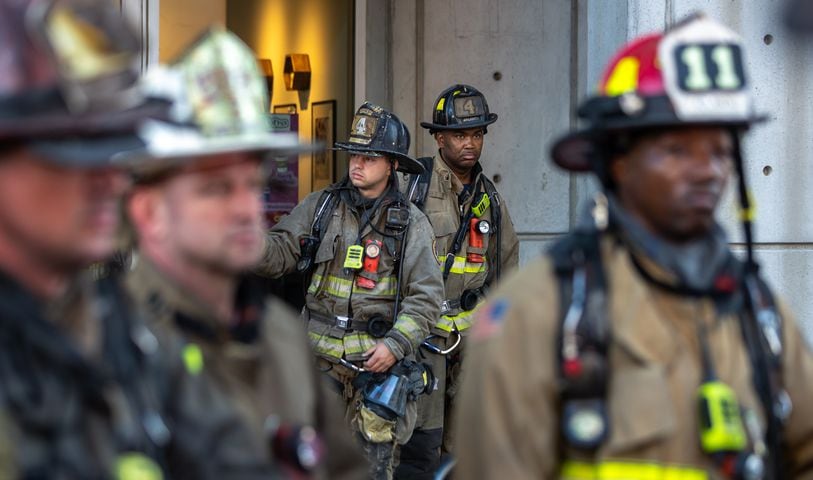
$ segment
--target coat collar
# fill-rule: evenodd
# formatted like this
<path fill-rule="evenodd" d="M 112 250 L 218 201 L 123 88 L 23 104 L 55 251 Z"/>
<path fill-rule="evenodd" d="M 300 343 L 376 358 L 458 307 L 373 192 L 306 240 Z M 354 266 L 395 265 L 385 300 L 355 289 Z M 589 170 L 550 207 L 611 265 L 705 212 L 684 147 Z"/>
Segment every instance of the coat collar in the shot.
<path fill-rule="evenodd" d="M 136 259 L 134 268 L 126 277 L 127 286 L 137 302 L 146 308 L 148 314 L 163 326 L 174 324 L 185 331 L 212 341 L 225 341 L 229 336 L 229 329 L 213 313 L 213 309 L 210 308 L 196 296 L 162 273 L 154 263 L 144 256 L 139 254 Z"/>

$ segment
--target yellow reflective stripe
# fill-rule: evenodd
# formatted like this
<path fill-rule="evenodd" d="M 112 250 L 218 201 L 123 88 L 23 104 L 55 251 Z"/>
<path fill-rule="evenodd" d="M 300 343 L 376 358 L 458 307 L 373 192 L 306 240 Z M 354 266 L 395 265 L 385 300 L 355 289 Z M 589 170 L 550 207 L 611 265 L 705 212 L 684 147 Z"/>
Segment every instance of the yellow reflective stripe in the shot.
<path fill-rule="evenodd" d="M 315 352 L 337 358 L 341 358 L 344 352 L 344 348 L 342 339 L 338 339 L 331 337 L 326 334 L 309 331 L 308 334 L 311 345 Z"/>
<path fill-rule="evenodd" d="M 708 474 L 704 470 L 695 468 L 671 465 L 665 465 L 654 463 L 610 461 L 593 464 L 585 462 L 565 461 L 561 469 L 561 480 L 708 480 Z"/>
<path fill-rule="evenodd" d="M 467 262 L 466 257 L 454 256 L 454 262 L 448 272 L 457 274 L 472 273 L 479 273 L 487 271 L 487 262 L 477 263 Z M 445 263 L 446 255 L 438 256 L 441 269 L 445 268 Z"/>
<path fill-rule="evenodd" d="M 347 356 L 354 355 L 358 355 L 362 354 L 375 345 L 375 341 L 369 334 L 360 332 L 347 333 L 343 338 L 344 351 Z"/>
<path fill-rule="evenodd" d="M 350 298 L 351 293 L 371 296 L 394 297 L 396 293 L 397 283 L 397 278 L 394 276 L 389 276 L 379 279 L 373 289 L 368 289 L 357 287 L 352 280 L 330 275 L 324 276 L 315 274 L 308 289 L 308 294 L 315 294 L 320 288 L 325 292 L 335 297 L 343 299 Z"/>
<path fill-rule="evenodd" d="M 376 286 L 372 289 L 360 288 L 354 284 L 353 289 L 353 293 L 373 296 L 390 297 L 395 297 L 397 290 L 397 277 L 393 276 L 381 277 L 376 283 Z"/>
<path fill-rule="evenodd" d="M 447 332 L 453 332 L 455 325 L 458 331 L 462 331 L 470 327 L 473 322 L 473 315 L 476 310 L 464 311 L 456 315 L 447 315 L 441 316 L 440 320 L 437 322 L 436 327 Z"/>
<path fill-rule="evenodd" d="M 314 274 L 308 290 L 308 294 L 314 294 L 320 289 L 332 296 L 345 299 L 349 298 L 352 287 L 352 281 L 331 275 L 324 277 L 322 275 Z"/>
<path fill-rule="evenodd" d="M 419 339 L 421 336 L 421 327 L 414 319 L 406 315 L 400 315 L 397 320 L 393 328 L 403 334 L 406 338 L 414 341 Z"/>

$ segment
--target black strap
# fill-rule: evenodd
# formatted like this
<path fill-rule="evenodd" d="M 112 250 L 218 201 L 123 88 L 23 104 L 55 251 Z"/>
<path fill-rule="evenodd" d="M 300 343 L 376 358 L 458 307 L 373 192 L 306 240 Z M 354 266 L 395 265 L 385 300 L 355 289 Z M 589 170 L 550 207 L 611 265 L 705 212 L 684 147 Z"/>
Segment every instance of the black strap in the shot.
<path fill-rule="evenodd" d="M 493 262 L 493 268 L 494 276 L 489 279 L 489 283 L 495 283 L 501 278 L 501 250 L 502 246 L 501 242 L 502 234 L 502 214 L 501 210 L 502 208 L 501 199 L 493 183 L 483 175 L 482 178 L 484 182 L 486 192 L 489 196 L 492 204 L 491 210 L 493 227 L 495 230 L 495 236 Z"/>
<path fill-rule="evenodd" d="M 397 263 L 397 269 L 396 292 L 392 316 L 393 326 L 397 321 L 397 317 L 401 299 L 401 289 L 403 278 L 403 267 L 407 242 L 407 239 L 411 222 L 411 215 L 407 222 L 407 226 L 403 231 L 401 235 L 401 245 L 399 257 L 396 259 Z"/>
<path fill-rule="evenodd" d="M 787 478 L 787 460 L 783 454 L 785 450 L 783 437 L 785 418 L 780 418 L 779 412 L 786 395 L 782 381 L 782 344 L 776 352 L 776 340 L 782 341 L 781 320 L 772 293 L 765 282 L 754 272 L 745 273 L 742 285 L 745 296 L 745 307 L 740 317 L 741 331 L 752 365 L 753 383 L 769 425 L 765 434 L 766 444 L 770 452 L 767 469 L 770 479 L 777 480 Z M 775 315 L 776 324 L 774 332 L 770 332 L 771 326 L 760 320 L 759 315 Z M 773 348 L 768 337 L 776 335 Z"/>
<path fill-rule="evenodd" d="M 318 239 L 319 244 L 323 240 L 326 228 L 327 221 L 331 216 L 339 200 L 339 197 L 333 189 L 327 188 L 321 195 L 319 199 L 312 223 L 311 234 L 314 238 Z M 318 243 L 316 247 L 318 250 Z"/>
<path fill-rule="evenodd" d="M 408 200 L 415 204 L 422 212 L 424 209 L 433 172 L 434 157 L 421 157 L 416 159 L 424 167 L 424 171 L 420 174 L 413 174 L 408 183 Z"/>
<path fill-rule="evenodd" d="M 314 213 L 311 226 L 310 239 L 314 242 L 311 253 L 314 257 L 320 246 L 325 234 L 327 223 L 336 207 L 340 198 L 335 189 L 331 186 L 323 191 L 317 203 L 317 207 Z M 307 292 L 312 280 L 312 276 L 315 263 L 315 258 L 310 258 L 306 268 L 298 269 L 297 273 L 301 279 L 301 291 L 303 302 L 307 296 Z"/>
<path fill-rule="evenodd" d="M 460 218 L 460 225 L 455 235 L 451 250 L 447 252 L 445 261 L 443 267 L 443 276 L 444 282 L 447 280 L 452 266 L 453 266 L 455 257 L 461 249 L 469 228 L 469 224 L 474 215 L 471 206 L 466 212 L 462 212 Z M 483 182 L 483 176 L 481 176 L 476 186 L 475 191 L 472 197 L 472 204 L 474 203 L 474 199 L 481 193 L 481 189 Z"/>
<path fill-rule="evenodd" d="M 165 382 L 168 378 L 156 362 L 157 355 L 161 355 L 155 342 L 151 350 L 139 345 L 135 339 L 139 336 L 148 336 L 153 341 L 157 340 L 142 321 L 134 317 L 135 308 L 127 299 L 119 277 L 111 276 L 98 282 L 99 295 L 108 302 L 108 307 L 104 313 L 103 321 L 105 326 L 105 356 L 111 366 L 117 383 L 127 394 L 134 408 L 144 435 L 130 440 L 138 443 L 124 447 L 141 451 L 157 461 L 160 466 L 166 470 L 166 460 L 164 450 L 170 440 L 170 433 L 162 415 L 168 401 L 170 386 Z"/>

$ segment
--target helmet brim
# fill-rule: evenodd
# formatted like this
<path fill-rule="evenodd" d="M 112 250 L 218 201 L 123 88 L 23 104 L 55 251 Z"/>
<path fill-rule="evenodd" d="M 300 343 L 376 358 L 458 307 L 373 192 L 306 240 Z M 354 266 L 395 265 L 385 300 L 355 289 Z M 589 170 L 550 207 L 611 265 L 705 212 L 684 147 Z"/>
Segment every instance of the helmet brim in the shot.
<path fill-rule="evenodd" d="M 311 152 L 321 149 L 323 145 L 300 144 L 296 133 L 258 132 L 251 134 L 211 137 L 204 136 L 196 130 L 177 126 L 177 142 L 148 142 L 144 147 L 120 153 L 114 157 L 114 163 L 132 171 L 138 181 L 154 178 L 175 169 L 211 156 L 235 153 L 255 153 L 262 157 L 274 156 L 279 157 Z M 162 123 L 153 124 L 172 128 L 176 126 Z M 166 134 L 171 135 L 173 130 L 168 130 Z"/>
<path fill-rule="evenodd" d="M 474 128 L 485 127 L 497 121 L 498 117 L 497 113 L 489 113 L 489 114 L 486 120 L 477 122 L 463 123 L 455 125 L 442 125 L 429 122 L 420 122 L 421 127 L 430 130 L 430 133 L 447 130 L 465 130 Z"/>
<path fill-rule="evenodd" d="M 119 111 L 97 112 L 90 112 L 82 114 L 70 114 L 63 103 L 52 99 L 44 98 L 45 106 L 33 106 L 37 101 L 31 94 L 30 105 L 21 104 L 12 99 L 0 100 L 16 112 L 10 113 L 0 106 L 0 141 L 16 140 L 55 139 L 62 137 L 117 135 L 136 132 L 140 123 L 148 118 L 163 119 L 168 117 L 170 102 L 157 99 L 149 99 L 135 107 Z M 52 95 L 42 94 L 48 97 Z"/>
<path fill-rule="evenodd" d="M 399 152 L 378 148 L 375 149 L 345 142 L 336 142 L 331 150 L 348 152 L 350 154 L 355 154 L 371 156 L 385 156 L 390 157 L 398 161 L 398 166 L 397 171 L 409 174 L 420 174 L 424 172 L 423 166 L 416 160 Z"/>
<path fill-rule="evenodd" d="M 626 118 L 602 122 L 600 126 L 589 128 L 568 133 L 553 142 L 550 153 L 555 164 L 566 170 L 574 172 L 587 172 L 593 170 L 593 163 L 598 155 L 596 141 L 597 137 L 632 131 L 665 128 L 703 127 L 717 127 L 739 129 L 747 129 L 752 125 L 764 122 L 770 118 L 766 115 L 755 115 L 745 119 L 736 120 L 711 118 L 692 121 L 683 121 L 672 115 L 653 116 L 648 117 Z"/>
<path fill-rule="evenodd" d="M 63 167 L 74 169 L 89 169 L 116 166 L 115 157 L 123 152 L 144 148 L 144 142 L 135 134 L 129 134 L 108 135 L 93 137 L 45 139 L 32 140 L 24 143 L 30 150 L 49 163 Z"/>

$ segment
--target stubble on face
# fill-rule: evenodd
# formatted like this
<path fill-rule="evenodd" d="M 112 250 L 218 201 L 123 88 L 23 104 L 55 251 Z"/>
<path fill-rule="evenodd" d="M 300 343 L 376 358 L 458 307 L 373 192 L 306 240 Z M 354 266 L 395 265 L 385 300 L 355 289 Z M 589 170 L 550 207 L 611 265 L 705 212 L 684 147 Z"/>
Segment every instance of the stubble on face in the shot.
<path fill-rule="evenodd" d="M 386 188 L 390 177 L 393 166 L 388 158 L 384 156 L 370 156 L 353 154 L 350 158 L 348 175 L 353 186 L 357 188 L 362 195 L 367 198 L 376 198 L 381 195 Z"/>
<path fill-rule="evenodd" d="M 260 261 L 264 245 L 263 234 L 265 225 L 261 197 L 264 186 L 264 173 L 257 158 L 249 156 L 244 158 L 214 158 L 209 162 L 203 162 L 195 168 L 173 178 L 165 190 L 165 202 L 171 248 L 187 264 L 226 276 L 238 275 L 254 267 Z"/>
<path fill-rule="evenodd" d="M 474 166 L 479 160 L 482 153 L 484 134 L 483 128 L 472 128 L 474 129 L 456 130 L 447 130 L 436 133 L 436 139 L 441 156 L 446 163 L 458 176 L 467 175 Z"/>
<path fill-rule="evenodd" d="M 114 252 L 119 226 L 119 203 L 130 182 L 122 171 L 112 168 L 76 169 L 54 165 L 25 149 L 19 149 L 0 162 L 0 230 L 6 242 L 14 243 L 21 253 L 56 270 L 68 272 L 77 271 L 92 263 L 109 257 Z"/>

